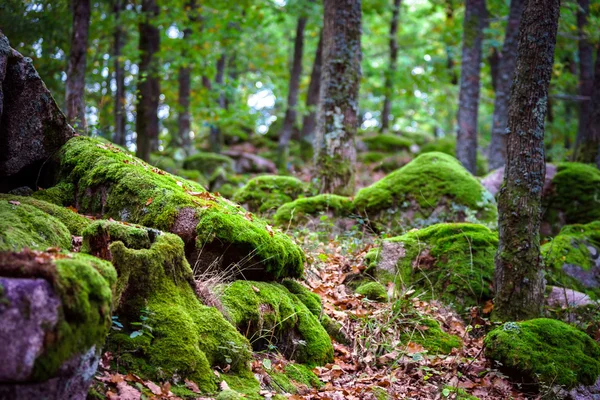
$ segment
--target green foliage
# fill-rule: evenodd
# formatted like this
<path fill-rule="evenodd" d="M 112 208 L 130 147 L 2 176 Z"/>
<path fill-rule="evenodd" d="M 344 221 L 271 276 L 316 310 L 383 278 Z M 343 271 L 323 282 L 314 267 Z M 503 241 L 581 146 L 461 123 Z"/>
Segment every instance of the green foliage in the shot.
<path fill-rule="evenodd" d="M 291 223 L 298 224 L 307 221 L 309 217 L 315 217 L 322 213 L 331 213 L 335 217 L 348 217 L 353 213 L 354 209 L 351 198 L 330 194 L 322 194 L 316 196 L 304 198 L 300 198 L 296 200 L 282 205 L 277 211 L 273 217 L 275 223 L 280 226 L 285 226 Z"/>
<path fill-rule="evenodd" d="M 517 323 L 507 323 L 489 333 L 484 340 L 486 357 L 499 361 L 507 372 L 521 379 L 531 382 L 548 385 L 560 385 L 571 388 L 579 384 L 590 385 L 594 383 L 600 374 L 600 346 L 584 333 L 571 326 L 559 321 L 541 318 Z"/>
<path fill-rule="evenodd" d="M 289 176 L 267 175 L 262 175 L 249 180 L 246 184 L 235 193 L 232 200 L 240 204 L 246 205 L 248 210 L 252 212 L 268 213 L 273 212 L 283 204 L 290 202 L 303 195 L 309 193 L 308 185 L 296 178 Z"/>
<path fill-rule="evenodd" d="M 218 168 L 224 168 L 229 173 L 233 173 L 234 167 L 234 163 L 231 158 L 221 154 L 205 152 L 199 152 L 185 159 L 183 163 L 184 170 L 196 170 L 205 176 L 210 176 L 217 171 Z"/>
<path fill-rule="evenodd" d="M 375 301 L 384 302 L 388 301 L 388 297 L 386 289 L 381 283 L 377 282 L 368 282 L 359 286 L 355 291 L 358 294 L 362 295 L 368 299 Z"/>
<path fill-rule="evenodd" d="M 305 385 L 309 387 L 321 388 L 323 384 L 319 379 L 317 375 L 306 365 L 293 363 L 288 363 L 285 367 L 284 371 L 286 376 L 293 381 L 300 384 Z"/>
<path fill-rule="evenodd" d="M 368 146 L 369 151 L 374 151 L 393 152 L 407 149 L 413 144 L 411 140 L 403 137 L 392 134 L 378 134 L 378 135 L 366 137 L 362 138 L 363 142 Z"/>
<path fill-rule="evenodd" d="M 375 228 L 400 233 L 408 226 L 426 226 L 432 223 L 457 221 L 480 222 L 495 227 L 497 216 L 496 204 L 491 194 L 453 157 L 439 152 L 424 153 L 403 167 L 370 186 L 360 190 L 353 201 L 357 211 L 365 214 Z"/>

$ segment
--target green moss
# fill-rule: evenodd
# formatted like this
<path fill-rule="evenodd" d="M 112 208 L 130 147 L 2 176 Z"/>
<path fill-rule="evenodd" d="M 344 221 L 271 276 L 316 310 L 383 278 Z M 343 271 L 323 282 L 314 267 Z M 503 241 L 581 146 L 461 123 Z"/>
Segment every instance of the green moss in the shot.
<path fill-rule="evenodd" d="M 378 163 L 390 155 L 388 153 L 380 152 L 374 152 L 371 151 L 367 152 L 358 154 L 357 159 L 363 163 L 367 164 Z"/>
<path fill-rule="evenodd" d="M 240 395 L 240 394 L 235 391 L 228 389 L 221 392 L 217 395 L 216 400 L 240 400 L 244 398 Z"/>
<path fill-rule="evenodd" d="M 370 151 L 378 151 L 391 152 L 403 150 L 407 149 L 411 146 L 412 142 L 411 140 L 403 137 L 392 134 L 379 134 L 375 136 L 367 137 L 362 139 L 367 146 Z"/>
<path fill-rule="evenodd" d="M 481 400 L 477 397 L 469 394 L 463 389 L 457 387 L 449 386 L 444 386 L 442 394 L 445 397 L 454 400 Z M 445 395 L 446 392 L 449 395 Z"/>
<path fill-rule="evenodd" d="M 550 224 L 554 233 L 558 232 L 562 224 L 583 224 L 600 220 L 600 171 L 594 166 L 586 164 L 570 162 L 558 164 L 556 174 L 552 180 L 551 192 L 544 199 L 544 221 Z"/>
<path fill-rule="evenodd" d="M 233 390 L 244 395 L 246 399 L 252 399 L 261 400 L 264 398 L 259 393 L 261 390 L 261 386 L 251 371 L 245 370 L 235 374 L 229 373 L 220 375 L 229 386 Z"/>
<path fill-rule="evenodd" d="M 447 154 L 456 157 L 456 138 L 453 136 L 448 136 L 426 144 L 421 148 L 420 154 L 432 152 L 439 152 Z M 476 176 L 484 176 L 488 171 L 488 167 L 486 158 L 478 150 L 476 157 Z"/>
<path fill-rule="evenodd" d="M 317 216 L 321 213 L 332 213 L 334 217 L 349 217 L 354 211 L 352 200 L 347 197 L 340 196 L 332 194 L 323 194 L 306 198 L 301 198 L 289 203 L 284 204 L 278 209 L 273 218 L 276 224 L 282 226 L 287 226 L 291 222 L 298 224 L 306 221 L 309 217 L 313 217 Z"/>
<path fill-rule="evenodd" d="M 377 386 L 375 386 L 371 388 L 371 390 L 376 400 L 386 400 L 390 399 L 390 397 L 387 392 L 384 388 Z"/>
<path fill-rule="evenodd" d="M 509 322 L 489 333 L 484 340 L 486 357 L 500 362 L 509 374 L 527 381 L 549 385 L 561 385 L 571 388 L 579 384 L 592 385 L 597 379 L 600 374 L 600 346 L 584 333 L 571 326 L 559 321 L 543 318 L 516 323 Z"/>
<path fill-rule="evenodd" d="M 31 205 L 23 203 L 20 203 L 16 200 L 11 200 L 6 195 L 0 198 L 0 251 L 18 251 L 26 248 L 38 250 L 44 250 L 50 247 L 56 247 L 68 250 L 71 248 L 71 234 L 64 224 L 58 219 Z M 11 199 L 16 198 L 15 196 L 10 196 Z"/>
<path fill-rule="evenodd" d="M 457 336 L 448 334 L 442 330 L 438 321 L 428 317 L 422 317 L 416 320 L 420 329 L 415 329 L 409 332 L 405 332 L 401 337 L 404 343 L 411 342 L 416 343 L 422 346 L 430 353 L 437 354 L 448 354 L 454 349 L 458 349 L 462 347 L 462 340 Z"/>
<path fill-rule="evenodd" d="M 188 180 L 198 183 L 203 187 L 206 188 L 210 185 L 208 179 L 203 176 L 200 172 L 196 170 L 191 170 L 179 169 L 177 170 L 176 171 L 176 175 L 180 176 L 185 179 Z"/>
<path fill-rule="evenodd" d="M 358 212 L 365 213 L 375 228 L 399 233 L 412 226 L 425 226 L 438 222 L 463 221 L 484 223 L 494 227 L 497 222 L 497 211 L 494 197 L 453 157 L 439 152 L 433 152 L 421 155 L 403 167 L 370 186 L 360 190 L 354 200 L 354 205 Z"/>
<path fill-rule="evenodd" d="M 285 393 L 294 394 L 298 391 L 295 385 L 291 381 L 288 376 L 283 373 L 274 371 L 269 373 L 269 376 L 271 379 L 272 384 L 271 385 L 277 392 L 281 393 Z"/>
<path fill-rule="evenodd" d="M 290 363 L 285 366 L 284 371 L 286 376 L 293 381 L 306 386 L 310 387 L 319 388 L 323 387 L 323 383 L 319 379 L 317 375 L 313 372 L 311 368 L 302 364 Z"/>
<path fill-rule="evenodd" d="M 333 354 L 333 349 L 329 336 L 317 319 L 299 299 L 280 284 L 260 282 L 242 281 L 236 281 L 221 288 L 222 293 L 220 297 L 227 314 L 234 325 L 242 332 L 248 336 L 255 349 L 264 349 L 274 345 L 283 353 L 292 359 L 313 365 L 322 365 L 332 360 Z M 293 339 L 297 334 L 302 341 Z"/>
<path fill-rule="evenodd" d="M 308 186 L 297 178 L 289 176 L 267 175 L 262 175 L 249 180 L 246 185 L 239 189 L 233 197 L 233 201 L 247 206 L 248 210 L 253 212 L 268 213 L 274 211 L 283 204 L 292 201 L 308 192 Z"/>
<path fill-rule="evenodd" d="M 150 164 L 164 171 L 175 174 L 179 166 L 177 162 L 172 158 L 168 155 L 164 155 L 159 153 L 152 153 L 150 156 Z"/>
<path fill-rule="evenodd" d="M 385 240 L 403 246 L 404 256 L 400 258 L 396 266 L 396 275 L 390 275 L 390 271 L 377 270 L 376 275 L 379 280 L 384 281 L 390 278 L 407 287 L 413 286 L 433 297 L 438 298 L 448 304 L 452 304 L 460 310 L 479 304 L 491 298 L 494 267 L 494 258 L 498 243 L 497 234 L 484 226 L 476 224 L 447 223 L 449 224 L 438 224 L 419 230 L 409 232 L 404 235 Z"/>
<path fill-rule="evenodd" d="M 211 176 L 217 169 L 221 167 L 226 169 L 228 173 L 233 173 L 234 167 L 234 162 L 230 157 L 216 153 L 204 152 L 200 152 L 185 159 L 183 163 L 184 169 L 191 170 L 197 170 L 205 176 Z"/>
<path fill-rule="evenodd" d="M 36 199 L 45 201 L 54 204 L 61 206 L 69 206 L 73 204 L 73 199 L 75 195 L 75 189 L 73 183 L 63 182 L 59 182 L 58 184 L 50 188 L 46 189 L 42 189 L 37 191 L 33 193 L 32 197 Z"/>
<path fill-rule="evenodd" d="M 109 246 L 115 267 L 119 273 L 118 287 L 123 288 L 116 313 L 128 330 L 136 330 L 132 324 L 140 320 L 144 309 L 149 317 L 145 323 L 152 327 L 152 339 L 141 340 L 124 335 L 113 335 L 111 342 L 113 352 L 117 353 L 122 349 L 127 349 L 120 364 L 151 379 L 157 379 L 175 374 L 195 381 L 204 392 L 212 392 L 216 387 L 212 367 L 230 365 L 232 371 L 246 371 L 250 354 L 249 343 L 223 317 L 216 309 L 202 305 L 197 298 L 192 288 L 192 271 L 184 257 L 182 240 L 176 236 L 167 233 L 157 235 L 149 248 L 135 249 L 126 247 L 123 241 L 114 241 Z M 92 228 L 118 232 L 124 228 L 116 224 L 106 227 L 106 222 L 90 226 L 90 233 Z M 125 227 L 134 232 L 140 231 L 138 227 Z"/>
<path fill-rule="evenodd" d="M 251 254 L 254 267 L 261 266 L 266 280 L 288 276 L 301 276 L 305 257 L 302 251 L 286 234 L 271 229 L 264 220 L 248 216 L 243 208 L 219 196 L 209 195 L 202 186 L 161 171 L 116 148 L 101 144 L 89 138 L 75 137 L 62 147 L 60 156 L 62 181 L 71 183 L 78 188 L 71 202 L 78 205 L 79 210 L 84 213 L 143 225 L 165 231 L 176 230 L 176 221 L 182 210 L 193 210 L 192 215 L 199 221 L 196 227 L 197 250 L 204 249 L 203 255 L 218 254 L 223 260 L 225 267 L 246 259 Z M 214 259 L 206 260 L 206 264 L 213 263 Z"/>
<path fill-rule="evenodd" d="M 356 289 L 356 293 L 362 295 L 370 300 L 381 302 L 388 302 L 388 297 L 386 289 L 381 283 L 377 282 L 368 282 L 361 285 Z"/>
<path fill-rule="evenodd" d="M 565 287 L 588 293 L 596 298 L 600 298 L 600 280 L 592 278 L 593 274 L 590 270 L 595 263 L 594 257 L 591 253 L 588 245 L 600 250 L 600 220 L 587 224 L 565 225 L 554 239 L 542 245 L 541 250 L 548 272 L 547 277 L 549 283 L 556 286 Z M 591 279 L 578 279 L 573 275 L 575 268 L 585 275 L 589 275 Z M 571 274 L 567 273 L 563 268 L 565 264 L 569 266 Z"/>
<path fill-rule="evenodd" d="M 312 292 L 298 282 L 290 279 L 286 279 L 281 283 L 286 287 L 288 291 L 296 296 L 309 310 L 314 315 L 319 318 L 322 312 L 322 303 L 321 298 L 317 294 Z"/>

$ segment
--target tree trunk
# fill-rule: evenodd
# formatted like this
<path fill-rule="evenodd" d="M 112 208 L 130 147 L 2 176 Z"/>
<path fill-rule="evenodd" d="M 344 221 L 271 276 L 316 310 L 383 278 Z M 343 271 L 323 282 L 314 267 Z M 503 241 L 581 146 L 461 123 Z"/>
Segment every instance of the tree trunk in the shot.
<path fill-rule="evenodd" d="M 454 85 L 458 84 L 458 78 L 455 67 L 455 63 L 453 55 L 452 44 L 446 44 L 446 49 L 447 59 L 446 66 L 450 79 L 451 84 Z M 453 0 L 446 0 L 445 5 L 446 21 L 449 27 L 451 25 L 453 20 L 454 14 L 454 7 Z"/>
<path fill-rule="evenodd" d="M 462 62 L 460 83 L 459 106 L 457 118 L 457 130 L 456 153 L 458 159 L 473 175 L 476 170 L 477 138 L 478 112 L 480 85 L 480 70 L 482 55 L 483 29 L 486 23 L 487 15 L 485 0 L 466 0 L 463 30 Z"/>
<path fill-rule="evenodd" d="M 90 19 L 90 0 L 73 0 L 73 21 L 70 53 L 67 72 L 66 89 L 66 100 L 67 118 L 69 122 L 78 132 L 87 133 L 87 126 L 85 114 L 85 102 L 84 98 L 85 86 L 86 55 L 87 51 Z"/>
<path fill-rule="evenodd" d="M 545 173 L 544 146 L 544 125 L 547 108 L 548 89 L 551 78 L 559 15 L 559 0 L 526 0 L 519 35 L 518 54 L 510 101 L 508 118 L 507 157 L 503 186 L 500 191 L 498 200 L 499 220 L 499 246 L 495 261 L 495 318 L 510 321 L 534 318 L 540 315 L 544 297 L 543 263 L 540 253 L 540 225 L 542 213 L 541 199 Z"/>
<path fill-rule="evenodd" d="M 302 72 L 302 62 L 304 42 L 304 32 L 307 21 L 307 16 L 302 16 L 298 18 L 295 40 L 294 41 L 294 51 L 288 91 L 287 108 L 279 140 L 278 149 L 278 158 L 277 163 L 279 168 L 285 168 L 287 161 L 287 155 L 289 144 L 292 134 L 293 129 L 297 119 L 297 114 L 296 110 L 299 88 L 300 80 Z"/>
<path fill-rule="evenodd" d="M 178 76 L 178 103 L 179 107 L 178 122 L 178 137 L 177 144 L 183 149 L 186 154 L 190 155 L 192 150 L 190 134 L 191 127 L 190 108 L 191 78 L 191 67 L 188 65 L 179 67 Z M 196 5 L 194 0 L 188 0 L 187 4 L 190 13 L 189 20 L 190 24 L 198 19 L 193 15 L 196 11 Z M 188 27 L 184 31 L 184 41 L 189 41 L 192 29 Z M 187 52 L 185 49 L 182 53 L 183 60 L 187 57 Z"/>
<path fill-rule="evenodd" d="M 356 158 L 355 138 L 358 126 L 358 96 L 361 71 L 360 67 L 361 57 L 361 0 L 324 0 L 323 61 L 320 94 L 320 101 L 314 147 L 315 157 L 315 176 L 318 180 L 319 193 L 331 193 L 350 196 L 354 191 L 354 165 Z"/>
<path fill-rule="evenodd" d="M 322 34 L 321 32 L 319 39 L 310 79 L 306 101 L 308 112 L 303 118 L 303 122 L 301 136 L 302 139 L 306 140 L 312 136 L 316 128 L 316 124 L 317 108 L 319 103 L 321 78 L 322 58 Z"/>
<path fill-rule="evenodd" d="M 587 163 L 595 163 L 599 169 L 600 167 L 600 45 L 598 45 L 596 59 L 593 85 L 590 104 L 592 105 L 588 122 L 588 128 L 583 136 L 579 138 L 580 142 L 578 146 L 577 157 L 577 161 Z"/>
<path fill-rule="evenodd" d="M 385 95 L 381 121 L 382 123 L 381 132 L 386 132 L 389 128 L 389 122 L 391 111 L 391 101 L 393 93 L 394 76 L 397 68 L 397 59 L 398 49 L 397 36 L 399 15 L 401 0 L 394 0 L 390 30 L 389 44 L 390 54 L 390 61 L 389 68 L 386 72 L 385 78 L 384 89 Z"/>
<path fill-rule="evenodd" d="M 217 102 L 221 109 L 225 109 L 226 107 L 225 95 L 223 90 L 225 66 L 226 64 L 226 57 L 224 52 L 217 61 L 217 68 L 215 78 L 215 85 L 218 92 Z M 220 127 L 220 121 L 210 125 L 209 143 L 211 151 L 216 153 L 220 153 L 223 145 L 223 139 Z"/>
<path fill-rule="evenodd" d="M 491 53 L 488 57 L 488 62 L 490 66 L 490 71 L 492 88 L 495 93 L 497 90 L 498 81 L 498 77 L 499 71 L 498 70 L 500 59 L 500 55 L 496 47 L 492 47 Z"/>
<path fill-rule="evenodd" d="M 489 169 L 492 170 L 504 166 L 506 158 L 506 130 L 508 119 L 508 114 L 510 90 L 512 84 L 517 56 L 518 37 L 521 18 L 523 10 L 524 0 L 511 0 L 510 8 L 503 47 L 499 58 L 498 69 L 498 76 L 496 86 L 492 127 L 491 140 L 488 151 Z"/>
<path fill-rule="evenodd" d="M 136 122 L 137 140 L 137 146 L 136 155 L 144 160 L 148 161 L 152 150 L 156 149 L 158 145 L 159 122 L 158 115 L 160 88 L 158 73 L 158 62 L 156 54 L 159 50 L 160 42 L 159 30 L 153 23 L 159 13 L 159 8 L 155 0 L 142 0 L 143 21 L 139 25 L 140 36 L 139 49 L 142 57 L 139 66 L 138 97 Z"/>
<path fill-rule="evenodd" d="M 579 55 L 579 95 L 585 97 L 591 97 L 594 83 L 594 71 L 593 48 L 585 31 L 588 25 L 588 21 L 590 4 L 589 0 L 578 0 L 577 21 L 579 41 L 578 43 Z M 574 157 L 575 161 L 589 162 L 593 162 L 593 158 L 591 161 L 585 161 L 586 155 L 586 151 L 585 146 L 587 141 L 586 138 L 589 134 L 590 120 L 593 105 L 590 100 L 582 100 L 579 104 L 579 118 Z"/>
<path fill-rule="evenodd" d="M 114 111 L 115 123 L 115 128 L 113 140 L 117 145 L 126 146 L 126 130 L 125 89 L 125 75 L 124 68 L 120 59 L 124 42 L 125 32 L 120 20 L 120 14 L 124 7 L 124 0 L 115 0 L 114 5 L 115 22 L 114 41 L 114 62 L 116 87 Z"/>

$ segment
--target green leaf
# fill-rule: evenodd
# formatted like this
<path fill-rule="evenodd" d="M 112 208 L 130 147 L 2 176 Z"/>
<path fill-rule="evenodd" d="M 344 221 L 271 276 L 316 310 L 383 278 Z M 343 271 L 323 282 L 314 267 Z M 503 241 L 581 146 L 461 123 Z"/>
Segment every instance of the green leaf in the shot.
<path fill-rule="evenodd" d="M 271 370 L 272 366 L 272 363 L 270 359 L 266 358 L 264 359 L 263 359 L 262 363 L 265 369 L 270 370 Z"/>

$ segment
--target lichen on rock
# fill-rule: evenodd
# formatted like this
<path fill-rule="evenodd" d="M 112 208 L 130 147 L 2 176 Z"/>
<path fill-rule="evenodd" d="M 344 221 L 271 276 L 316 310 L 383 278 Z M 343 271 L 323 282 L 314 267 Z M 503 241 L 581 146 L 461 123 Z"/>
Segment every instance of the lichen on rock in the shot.
<path fill-rule="evenodd" d="M 364 214 L 377 230 L 400 234 L 410 227 L 420 227 L 439 222 L 477 222 L 493 227 L 497 224 L 497 208 L 493 197 L 454 157 L 438 152 L 432 152 L 421 155 L 403 167 L 370 186 L 360 190 L 354 200 L 354 206 L 358 212 Z"/>
<path fill-rule="evenodd" d="M 249 211 L 264 214 L 272 213 L 282 205 L 309 193 L 309 186 L 297 178 L 290 176 L 266 175 L 262 175 L 249 180 L 244 186 L 235 192 L 232 200 L 246 207 Z"/>

